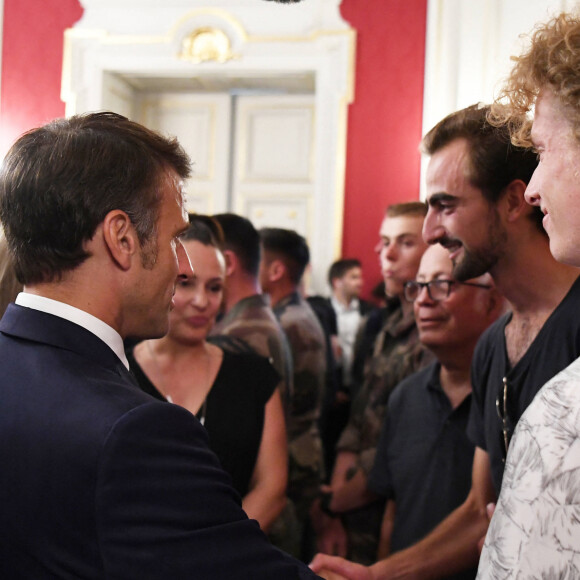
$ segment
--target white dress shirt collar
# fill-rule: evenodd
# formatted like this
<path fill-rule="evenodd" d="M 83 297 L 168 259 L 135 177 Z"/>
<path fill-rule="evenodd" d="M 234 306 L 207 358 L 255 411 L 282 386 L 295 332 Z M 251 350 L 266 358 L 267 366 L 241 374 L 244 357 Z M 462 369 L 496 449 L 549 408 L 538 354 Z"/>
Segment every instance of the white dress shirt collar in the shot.
<path fill-rule="evenodd" d="M 340 302 L 338 300 L 333 294 L 330 298 L 332 305 L 337 313 L 341 312 L 348 312 L 356 310 L 357 312 L 359 309 L 359 298 L 354 297 L 347 306 Z"/>
<path fill-rule="evenodd" d="M 23 292 L 20 292 L 16 298 L 15 303 L 21 306 L 37 310 L 60 317 L 81 326 L 95 335 L 108 345 L 124 364 L 127 369 L 129 369 L 129 364 L 125 354 L 122 337 L 110 326 L 101 320 L 86 312 L 70 305 L 45 297 Z"/>

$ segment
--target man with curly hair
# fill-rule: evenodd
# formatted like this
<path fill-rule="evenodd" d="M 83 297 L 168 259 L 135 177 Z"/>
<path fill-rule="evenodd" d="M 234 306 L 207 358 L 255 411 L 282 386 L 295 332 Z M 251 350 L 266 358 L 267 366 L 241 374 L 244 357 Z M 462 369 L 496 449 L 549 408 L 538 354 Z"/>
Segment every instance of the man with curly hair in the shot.
<path fill-rule="evenodd" d="M 501 494 L 487 535 L 477 578 L 577 578 L 580 574 L 580 413 L 580 359 L 577 359 L 544 386 L 519 421 L 510 446 Z M 526 191 L 526 201 L 542 210 L 544 227 L 550 239 L 550 251 L 559 262 L 580 267 L 580 17 L 562 14 L 534 30 L 530 48 L 518 58 L 493 113 L 493 123 L 507 123 L 514 143 L 532 145 L 538 153 L 539 163 Z M 532 123 L 527 115 L 535 108 Z M 551 348 L 557 349 L 560 345 L 555 341 Z"/>

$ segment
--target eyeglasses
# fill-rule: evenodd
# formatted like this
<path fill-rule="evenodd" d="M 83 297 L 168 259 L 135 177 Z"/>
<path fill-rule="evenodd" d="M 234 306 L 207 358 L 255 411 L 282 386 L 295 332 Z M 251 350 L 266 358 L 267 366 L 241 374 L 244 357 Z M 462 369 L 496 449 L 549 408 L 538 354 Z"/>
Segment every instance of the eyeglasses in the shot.
<path fill-rule="evenodd" d="M 510 441 L 510 428 L 508 420 L 507 405 L 508 385 L 507 378 L 503 376 L 502 385 L 499 391 L 496 400 L 496 409 L 498 416 L 502 422 L 502 430 L 504 449 L 503 460 L 504 464 L 505 462 Z"/>
<path fill-rule="evenodd" d="M 404 286 L 404 295 L 406 300 L 410 302 L 415 301 L 420 294 L 423 288 L 427 288 L 427 293 L 431 300 L 436 301 L 440 301 L 446 299 L 450 294 L 453 287 L 457 285 L 462 285 L 488 289 L 492 286 L 469 282 L 461 282 L 453 280 L 440 279 L 436 279 L 429 282 L 407 281 Z"/>

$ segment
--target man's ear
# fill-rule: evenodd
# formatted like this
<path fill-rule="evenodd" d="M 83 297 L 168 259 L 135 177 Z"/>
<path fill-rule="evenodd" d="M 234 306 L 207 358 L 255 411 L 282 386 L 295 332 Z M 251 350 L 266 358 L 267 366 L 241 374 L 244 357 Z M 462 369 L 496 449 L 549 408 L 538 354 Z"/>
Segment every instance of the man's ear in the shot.
<path fill-rule="evenodd" d="M 104 241 L 114 262 L 123 270 L 129 270 L 134 256 L 139 254 L 140 245 L 136 231 L 128 215 L 123 210 L 112 210 L 106 215 L 102 225 Z"/>
<path fill-rule="evenodd" d="M 524 194 L 527 186 L 522 180 L 517 179 L 512 181 L 505 189 L 504 195 L 502 197 L 502 201 L 506 210 L 507 220 L 511 222 L 517 221 L 523 215 L 527 215 L 530 211 L 530 207 L 525 200 Z"/>
<path fill-rule="evenodd" d="M 268 268 L 269 278 L 271 282 L 275 282 L 281 279 L 285 275 L 286 271 L 286 266 L 282 260 L 278 259 L 273 259 Z"/>
<path fill-rule="evenodd" d="M 226 277 L 228 277 L 239 268 L 239 261 L 235 253 L 230 250 L 224 250 L 223 253 L 225 260 L 225 273 Z"/>

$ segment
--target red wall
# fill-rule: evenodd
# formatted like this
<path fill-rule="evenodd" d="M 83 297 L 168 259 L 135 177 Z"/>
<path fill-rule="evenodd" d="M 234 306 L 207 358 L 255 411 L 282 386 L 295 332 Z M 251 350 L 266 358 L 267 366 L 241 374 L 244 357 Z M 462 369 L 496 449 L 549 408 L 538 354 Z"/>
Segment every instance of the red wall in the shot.
<path fill-rule="evenodd" d="M 60 98 L 60 90 L 63 49 L 63 31 L 73 25 L 82 15 L 82 8 L 77 0 L 4 0 L 4 20 L 0 101 L 0 155 L 4 154 L 12 142 L 23 132 L 33 127 L 40 125 L 53 118 L 64 116 L 64 105 Z"/>
<path fill-rule="evenodd" d="M 373 251 L 378 239 L 378 232 L 387 204 L 419 199 L 420 159 L 418 148 L 421 137 L 427 0 L 343 0 L 341 7 L 342 15 L 357 31 L 357 46 L 355 100 L 349 112 L 346 171 L 343 252 L 344 257 L 356 257 L 362 260 L 366 291 L 380 280 L 377 258 Z"/>
<path fill-rule="evenodd" d="M 384 209 L 390 203 L 418 199 L 420 159 L 417 149 L 421 136 L 426 14 L 426 0 L 343 0 L 341 7 L 342 15 L 357 31 L 357 45 L 355 99 L 349 111 L 346 174 L 343 255 L 361 259 L 367 280 L 366 291 L 379 280 L 377 261 L 373 251 Z M 0 155 L 4 154 L 11 143 L 24 131 L 64 114 L 64 105 L 60 99 L 60 91 L 63 45 L 63 31 L 74 24 L 83 14 L 78 0 L 4 0 L 4 28 L 0 101 Z"/>

